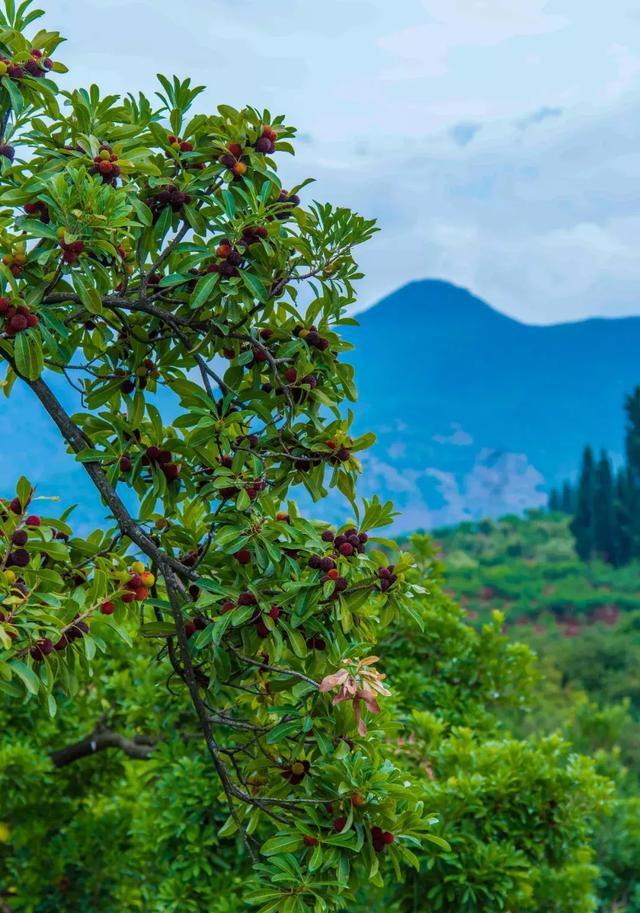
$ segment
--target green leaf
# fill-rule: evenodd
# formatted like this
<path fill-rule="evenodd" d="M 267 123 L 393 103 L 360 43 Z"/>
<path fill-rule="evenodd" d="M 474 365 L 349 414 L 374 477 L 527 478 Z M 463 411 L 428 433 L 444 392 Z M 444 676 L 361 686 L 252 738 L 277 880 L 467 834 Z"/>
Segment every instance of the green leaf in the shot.
<path fill-rule="evenodd" d="M 266 740 L 270 744 L 274 744 L 290 736 L 299 734 L 301 727 L 299 720 L 292 720 L 278 725 L 268 733 Z"/>
<path fill-rule="evenodd" d="M 14 354 L 17 370 L 19 374 L 28 380 L 35 380 L 39 378 L 44 368 L 44 358 L 39 335 L 30 330 L 18 333 L 15 338 L 14 349 Z"/>
<path fill-rule="evenodd" d="M 39 680 L 33 670 L 20 660 L 12 660 L 9 664 L 12 670 L 23 682 L 28 691 L 35 695 L 37 694 L 40 686 Z"/>
<path fill-rule="evenodd" d="M 300 833 L 292 833 L 288 834 L 281 834 L 270 838 L 261 846 L 260 850 L 261 854 L 268 856 L 280 853 L 294 852 L 300 849 L 302 839 Z"/>

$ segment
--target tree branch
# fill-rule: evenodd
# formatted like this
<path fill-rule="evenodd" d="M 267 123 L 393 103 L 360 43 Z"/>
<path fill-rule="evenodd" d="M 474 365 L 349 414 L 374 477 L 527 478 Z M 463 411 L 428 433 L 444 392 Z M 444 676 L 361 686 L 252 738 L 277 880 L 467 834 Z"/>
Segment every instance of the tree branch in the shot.
<path fill-rule="evenodd" d="M 63 767 L 80 759 L 110 748 L 117 748 L 124 752 L 127 756 L 137 760 L 148 760 L 153 750 L 153 744 L 150 739 L 141 738 L 129 739 L 107 728 L 97 729 L 92 735 L 56 751 L 51 752 L 50 757 L 55 767 Z"/>

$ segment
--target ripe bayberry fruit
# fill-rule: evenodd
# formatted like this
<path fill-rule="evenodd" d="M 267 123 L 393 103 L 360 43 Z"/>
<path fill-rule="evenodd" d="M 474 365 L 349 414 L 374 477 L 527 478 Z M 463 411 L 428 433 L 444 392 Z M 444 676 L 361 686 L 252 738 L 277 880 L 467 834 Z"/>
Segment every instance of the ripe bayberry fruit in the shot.
<path fill-rule="evenodd" d="M 192 637 L 195 633 L 197 629 L 195 623 L 191 621 L 186 623 L 184 628 L 186 637 L 188 638 Z"/>
<path fill-rule="evenodd" d="M 318 845 L 318 839 L 312 836 L 308 835 L 303 835 L 303 841 L 306 847 L 314 847 Z"/>
<path fill-rule="evenodd" d="M 344 828 L 346 824 L 347 819 L 344 817 L 337 817 L 333 822 L 333 829 L 337 832 L 341 832 Z"/>
<path fill-rule="evenodd" d="M 22 529 L 18 529 L 13 532 L 11 536 L 11 542 L 15 545 L 20 546 L 24 546 L 28 540 L 28 533 Z"/>
<path fill-rule="evenodd" d="M 248 549 L 244 548 L 236 552 L 234 557 L 237 559 L 240 564 L 245 565 L 249 564 L 252 559 L 252 554 Z"/>
<path fill-rule="evenodd" d="M 45 638 L 38 641 L 29 651 L 31 656 L 35 661 L 39 662 L 44 660 L 44 658 L 52 653 L 54 649 L 54 644 L 49 638 Z"/>
<path fill-rule="evenodd" d="M 122 472 L 127 472 L 131 470 L 133 464 L 131 460 L 128 456 L 124 455 L 120 458 L 119 467 Z"/>
<path fill-rule="evenodd" d="M 14 147 L 9 144 L 5 143 L 0 143 L 0 156 L 7 158 L 11 162 L 13 162 L 15 155 L 15 151 Z M 8 75 L 12 75 L 10 71 Z M 10 66 L 9 71 L 12 70 Z M 21 69 L 20 67 L 15 69 Z M 20 75 L 23 75 L 22 71 Z"/>
<path fill-rule="evenodd" d="M 339 547 L 339 551 L 343 556 L 348 557 L 353 555 L 354 549 L 353 545 L 348 542 L 343 542 Z"/>
<path fill-rule="evenodd" d="M 115 610 L 115 606 L 113 602 L 109 601 L 106 601 L 100 606 L 100 610 L 103 615 L 111 615 Z"/>
<path fill-rule="evenodd" d="M 31 515 L 26 518 L 25 523 L 27 526 L 38 527 L 41 525 L 41 520 L 39 516 Z"/>
<path fill-rule="evenodd" d="M 248 606 L 257 604 L 257 600 L 254 594 L 249 591 L 245 591 L 240 593 L 237 600 L 239 606 Z"/>
<path fill-rule="evenodd" d="M 335 537 L 333 531 L 327 529 L 322 532 L 321 537 L 323 541 L 328 542 L 333 542 Z"/>

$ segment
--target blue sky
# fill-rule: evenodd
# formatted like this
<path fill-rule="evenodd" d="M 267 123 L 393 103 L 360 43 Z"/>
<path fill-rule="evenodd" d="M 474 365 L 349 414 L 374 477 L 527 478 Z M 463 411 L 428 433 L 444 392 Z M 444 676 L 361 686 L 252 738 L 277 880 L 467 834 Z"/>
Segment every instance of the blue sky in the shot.
<path fill-rule="evenodd" d="M 296 161 L 282 160 L 286 182 L 311 174 L 318 179 L 313 195 L 347 204 L 378 218 L 383 231 L 360 256 L 367 276 L 361 287 L 364 307 L 412 277 L 441 277 L 466 286 L 499 309 L 529 322 L 545 323 L 590 316 L 640 313 L 640 118 L 640 7 L 629 0 L 425 0 L 272 0 L 54 0 L 47 0 L 47 24 L 70 38 L 59 54 L 71 68 L 67 83 L 95 81 L 109 90 L 152 90 L 156 71 L 190 76 L 209 87 L 202 105 L 211 109 L 219 102 L 265 106 L 285 113 L 301 134 Z"/>

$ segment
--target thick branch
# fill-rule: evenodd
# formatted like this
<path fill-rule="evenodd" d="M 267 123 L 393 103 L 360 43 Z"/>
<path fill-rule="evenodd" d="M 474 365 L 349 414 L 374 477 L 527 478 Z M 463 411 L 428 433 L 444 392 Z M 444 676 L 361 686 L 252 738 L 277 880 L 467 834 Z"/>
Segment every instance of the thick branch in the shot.
<path fill-rule="evenodd" d="M 86 738 L 58 750 L 51 752 L 50 757 L 55 767 L 63 767 L 80 759 L 110 748 L 118 748 L 131 758 L 139 760 L 148 760 L 153 750 L 153 745 L 149 740 L 137 739 L 132 740 L 108 729 L 101 729 Z"/>

